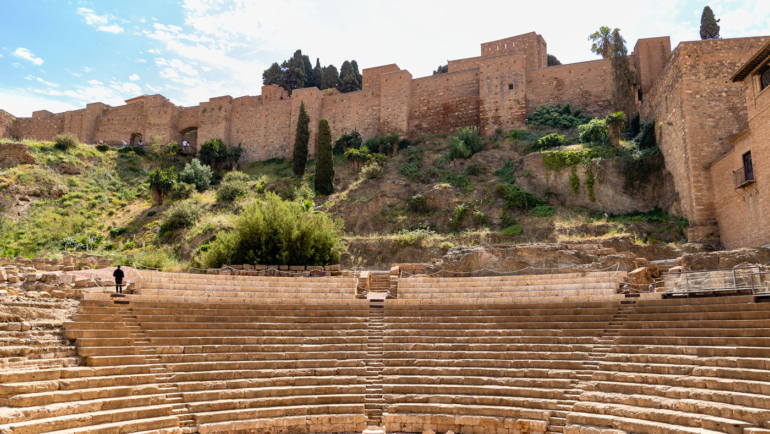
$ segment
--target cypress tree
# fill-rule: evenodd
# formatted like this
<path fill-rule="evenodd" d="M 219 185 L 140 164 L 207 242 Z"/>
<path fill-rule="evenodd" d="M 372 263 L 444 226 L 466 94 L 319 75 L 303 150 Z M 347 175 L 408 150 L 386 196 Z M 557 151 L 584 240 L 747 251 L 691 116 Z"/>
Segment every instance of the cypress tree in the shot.
<path fill-rule="evenodd" d="M 293 171 L 296 176 L 301 178 L 304 174 L 308 156 L 308 147 L 310 135 L 309 125 L 310 121 L 310 118 L 305 109 L 304 101 L 302 100 L 299 114 L 292 157 Z"/>
<path fill-rule="evenodd" d="M 357 83 L 358 85 L 357 90 L 361 90 L 362 88 L 362 75 L 359 70 L 358 63 L 354 60 L 352 60 L 351 63 L 352 67 L 357 79 Z"/>
<path fill-rule="evenodd" d="M 328 195 L 333 193 L 334 189 L 333 181 L 334 179 L 334 172 L 332 150 L 332 142 L 330 126 L 326 119 L 320 119 L 318 127 L 318 131 L 316 145 L 316 150 L 317 156 L 316 161 L 315 190 L 318 195 Z"/>
<path fill-rule="evenodd" d="M 312 83 L 313 79 L 313 67 L 308 55 L 302 55 L 302 58 L 305 75 L 305 81 L 303 87 L 305 88 L 314 86 Z"/>
<path fill-rule="evenodd" d="M 316 87 L 319 89 L 323 88 L 321 86 L 323 75 L 323 69 L 320 64 L 320 59 L 317 58 L 316 66 L 313 70 L 312 75 L 312 80 L 311 87 Z"/>
<path fill-rule="evenodd" d="M 324 70 L 322 79 L 321 90 L 332 88 L 338 88 L 340 79 L 338 71 L 335 66 L 330 64 Z"/>
<path fill-rule="evenodd" d="M 345 61 L 342 65 L 340 71 L 339 88 L 341 92 L 345 93 L 354 91 L 358 90 L 358 84 L 356 75 L 353 69 L 352 65 L 349 61 Z"/>
<path fill-rule="evenodd" d="M 302 55 L 301 50 L 297 50 L 292 58 L 282 63 L 283 74 L 284 82 L 289 90 L 299 89 L 304 87 L 306 78 L 305 75 L 305 67 Z"/>
<path fill-rule="evenodd" d="M 706 6 L 702 13 L 700 31 L 700 36 L 702 40 L 719 39 L 720 26 L 717 24 L 720 20 L 716 19 L 712 10 L 709 6 Z"/>

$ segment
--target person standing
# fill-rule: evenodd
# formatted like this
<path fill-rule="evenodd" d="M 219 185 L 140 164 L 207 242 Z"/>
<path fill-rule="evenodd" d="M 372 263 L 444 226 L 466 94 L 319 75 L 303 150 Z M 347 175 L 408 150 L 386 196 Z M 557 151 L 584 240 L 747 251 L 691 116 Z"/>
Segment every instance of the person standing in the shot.
<path fill-rule="evenodd" d="M 115 277 L 116 293 L 121 294 L 122 294 L 123 280 L 125 276 L 123 270 L 122 272 L 121 267 L 119 264 L 113 274 L 114 279 Z"/>

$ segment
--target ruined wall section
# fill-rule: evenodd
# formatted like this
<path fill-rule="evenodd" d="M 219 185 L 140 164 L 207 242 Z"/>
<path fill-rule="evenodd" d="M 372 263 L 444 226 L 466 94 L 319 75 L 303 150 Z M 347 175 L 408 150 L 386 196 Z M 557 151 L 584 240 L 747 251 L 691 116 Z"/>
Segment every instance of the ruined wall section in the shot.
<path fill-rule="evenodd" d="M 452 131 L 457 128 L 467 126 L 478 126 L 480 122 L 479 117 L 479 68 L 461 70 L 412 80 L 411 88 L 410 137 L 426 134 L 432 134 Z"/>
<path fill-rule="evenodd" d="M 676 188 L 680 195 L 683 215 L 691 221 L 687 239 L 693 242 L 704 241 L 719 243 L 719 238 L 713 192 L 714 186 L 707 166 L 731 149 L 729 140 L 747 128 L 747 112 L 744 83 L 731 83 L 728 78 L 769 38 L 739 38 L 732 39 L 684 42 L 679 45 L 657 83 L 646 97 L 641 110 L 642 120 L 655 120 L 657 136 L 666 161 L 666 167 L 673 175 Z"/>
<path fill-rule="evenodd" d="M 408 136 L 409 132 L 409 120 L 411 101 L 411 89 L 412 75 L 407 70 L 389 73 L 381 75 L 381 88 L 380 100 L 381 104 L 380 113 L 380 123 L 379 134 L 384 136 L 395 132 L 401 136 Z"/>
<path fill-rule="evenodd" d="M 526 89 L 525 54 L 517 54 L 494 57 L 486 57 L 482 59 L 479 71 L 480 131 L 482 135 L 488 136 L 493 134 L 496 128 L 511 129 L 524 123 L 527 110 Z"/>
<path fill-rule="evenodd" d="M 551 105 L 569 103 L 575 108 L 582 108 L 589 114 L 593 116 L 606 116 L 611 110 L 610 98 L 611 86 L 611 66 L 609 60 L 602 59 L 593 61 L 534 69 L 527 69 L 526 74 L 526 92 L 527 114 L 531 114 L 538 108 L 544 105 Z"/>
<path fill-rule="evenodd" d="M 329 121 L 332 132 L 332 138 L 335 142 L 342 134 L 349 133 L 355 130 L 364 138 L 372 137 L 380 132 L 380 87 L 376 86 L 355 92 L 325 96 L 322 99 L 321 116 Z"/>

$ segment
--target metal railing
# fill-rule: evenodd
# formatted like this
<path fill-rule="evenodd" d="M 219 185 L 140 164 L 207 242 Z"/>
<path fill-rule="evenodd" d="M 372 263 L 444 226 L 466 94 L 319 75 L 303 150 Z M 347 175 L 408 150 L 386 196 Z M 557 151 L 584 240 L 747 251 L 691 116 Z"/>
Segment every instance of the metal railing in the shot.
<path fill-rule="evenodd" d="M 753 170 L 747 170 L 744 168 L 740 168 L 739 170 L 733 171 L 734 185 L 736 189 L 747 185 L 756 181 L 754 175 Z"/>
<path fill-rule="evenodd" d="M 741 268 L 673 273 L 666 274 L 664 278 L 665 290 L 663 294 L 673 295 L 682 294 L 698 294 L 728 292 L 749 292 L 753 294 L 770 294 L 770 269 L 761 266 L 742 267 Z"/>

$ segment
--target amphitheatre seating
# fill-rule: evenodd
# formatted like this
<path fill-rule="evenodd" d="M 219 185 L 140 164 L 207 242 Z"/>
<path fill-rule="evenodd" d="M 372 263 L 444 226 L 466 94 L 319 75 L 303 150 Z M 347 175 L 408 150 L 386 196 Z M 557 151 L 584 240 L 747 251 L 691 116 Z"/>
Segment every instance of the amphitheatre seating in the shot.
<path fill-rule="evenodd" d="M 627 432 L 698 433 L 724 432 L 733 433 L 770 433 L 770 303 L 755 303 L 753 296 L 730 296 L 726 297 L 639 301 L 628 313 L 617 318 L 619 326 L 607 336 L 613 342 L 604 349 L 593 354 L 586 367 L 595 369 L 590 384 L 567 418 L 569 424 L 619 429 Z"/>
<path fill-rule="evenodd" d="M 262 277 L 223 275 L 188 274 L 141 271 L 140 285 L 134 292 L 141 295 L 155 296 L 160 300 L 177 300 L 210 302 L 215 301 L 231 302 L 235 300 L 249 302 L 263 300 L 278 300 L 289 301 L 293 299 L 328 300 L 351 299 L 355 297 L 356 282 L 354 277 Z"/>
<path fill-rule="evenodd" d="M 585 371 L 584 362 L 621 305 L 620 301 L 606 302 L 515 304 L 428 304 L 410 300 L 388 301 L 385 313 L 387 327 L 384 339 L 383 395 L 389 406 L 383 418 L 387 431 L 420 432 L 424 430 L 464 432 L 514 432 L 517 421 L 531 423 L 527 429 L 542 432 L 549 423 L 551 427 L 563 427 L 566 415 L 581 392 L 576 386 L 580 381 L 590 377 L 590 371 Z"/>
<path fill-rule="evenodd" d="M 79 433 L 115 433 L 150 432 L 167 434 L 187 432 L 230 432 L 241 429 L 288 429 L 306 432 L 361 431 L 366 427 L 364 410 L 367 303 L 353 300 L 328 303 L 294 301 L 290 304 L 157 302 L 152 297 L 134 296 L 129 305 L 102 300 L 84 300 L 72 322 L 66 324 L 66 336 L 77 341 L 79 354 L 86 360 L 83 367 L 0 373 L 0 416 L 0 434 L 34 434 L 46 432 Z"/>
<path fill-rule="evenodd" d="M 617 294 L 619 287 L 625 280 L 627 272 L 607 272 L 569 273 L 541 275 L 493 276 L 489 277 L 425 277 L 417 276 L 400 279 L 398 289 L 399 298 L 405 300 L 423 300 L 430 303 L 437 302 L 447 303 L 451 302 L 466 303 L 475 298 L 475 302 L 506 303 L 524 302 L 524 303 L 552 301 L 556 302 L 573 301 L 604 296 L 611 298 Z"/>

